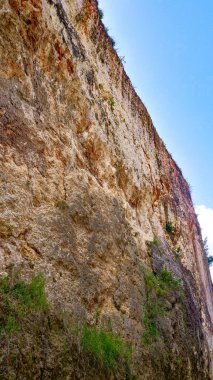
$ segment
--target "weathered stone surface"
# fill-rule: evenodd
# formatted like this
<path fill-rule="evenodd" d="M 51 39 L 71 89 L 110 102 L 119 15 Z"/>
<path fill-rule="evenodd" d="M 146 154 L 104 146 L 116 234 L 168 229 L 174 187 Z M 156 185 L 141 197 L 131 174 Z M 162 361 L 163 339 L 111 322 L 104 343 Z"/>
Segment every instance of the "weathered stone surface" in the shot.
<path fill-rule="evenodd" d="M 97 4 L 95 0 L 1 0 L 0 9 L 0 260 L 2 276 L 11 265 L 20 265 L 27 278 L 33 272 L 42 272 L 46 275 L 48 293 L 54 305 L 70 312 L 74 318 L 94 324 L 99 309 L 99 324 L 110 318 L 114 331 L 120 334 L 135 347 L 132 370 L 137 379 L 209 379 L 212 344 L 212 328 L 213 308 L 211 282 L 207 262 L 204 253 L 200 229 L 194 210 L 188 185 L 157 133 L 145 108 L 136 94 L 99 19 Z M 187 296 L 183 304 L 176 297 L 168 301 L 169 316 L 159 321 L 164 337 L 150 347 L 144 347 L 140 340 L 144 330 L 143 317 L 146 294 L 142 267 L 150 267 L 155 273 L 165 264 L 175 275 L 184 281 Z M 175 232 L 171 235 L 166 230 L 167 222 L 172 222 Z M 147 247 L 146 241 L 159 240 L 160 246 L 152 244 Z M 180 251 L 178 259 L 174 251 Z M 40 377 L 37 372 L 32 378 Z"/>

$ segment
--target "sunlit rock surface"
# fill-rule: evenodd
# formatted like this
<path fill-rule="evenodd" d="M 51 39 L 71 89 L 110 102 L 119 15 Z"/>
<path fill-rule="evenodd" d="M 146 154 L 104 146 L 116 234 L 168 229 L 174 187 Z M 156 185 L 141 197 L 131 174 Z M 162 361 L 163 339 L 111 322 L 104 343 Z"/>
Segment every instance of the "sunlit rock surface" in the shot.
<path fill-rule="evenodd" d="M 65 310 L 75 320 L 92 325 L 101 325 L 110 319 L 111 329 L 133 347 L 131 371 L 135 379 L 166 379 L 170 380 L 181 379 L 199 380 L 210 379 L 213 310 L 211 281 L 203 247 L 200 229 L 194 210 L 188 185 L 157 133 L 146 109 L 135 92 L 127 76 L 99 17 L 97 1 L 90 0 L 1 0 L 0 6 L 0 263 L 1 276 L 5 276 L 12 265 L 21 268 L 21 273 L 27 278 L 40 271 L 45 274 L 48 295 L 55 310 Z M 142 338 L 145 331 L 144 320 L 147 298 L 147 290 L 144 278 L 144 267 L 156 274 L 164 266 L 183 282 L 185 295 L 182 300 L 174 294 L 167 299 L 167 313 L 158 317 L 159 337 L 152 343 L 145 345 Z M 42 355 L 32 366 L 30 378 L 54 378 L 44 368 L 44 360 Z M 100 379 L 107 377 L 103 374 L 81 372 L 80 365 L 77 371 L 68 369 L 66 379 Z M 4 377 L 4 370 L 0 368 L 1 379 L 24 379 L 20 365 L 10 377 Z M 126 379 L 125 375 L 119 371 L 106 376 L 110 379 Z M 65 379 L 59 372 L 56 379 Z"/>

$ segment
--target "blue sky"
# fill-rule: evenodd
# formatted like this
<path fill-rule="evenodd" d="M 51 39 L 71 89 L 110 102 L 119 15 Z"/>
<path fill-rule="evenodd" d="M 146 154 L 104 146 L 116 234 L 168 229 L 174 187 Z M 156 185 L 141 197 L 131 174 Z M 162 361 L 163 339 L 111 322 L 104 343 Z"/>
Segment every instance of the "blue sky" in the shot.
<path fill-rule="evenodd" d="M 103 21 L 109 28 L 109 33 L 115 40 L 119 56 L 125 56 L 126 61 L 125 68 L 136 90 L 148 109 L 155 126 L 167 147 L 182 170 L 185 177 L 191 185 L 193 201 L 196 206 L 204 206 L 196 210 L 201 214 L 200 221 L 204 236 L 208 235 L 209 245 L 213 254 L 213 155 L 212 151 L 213 143 L 213 0 L 207 0 L 202 1 L 187 0 L 99 0 L 99 7 L 105 12 Z"/>

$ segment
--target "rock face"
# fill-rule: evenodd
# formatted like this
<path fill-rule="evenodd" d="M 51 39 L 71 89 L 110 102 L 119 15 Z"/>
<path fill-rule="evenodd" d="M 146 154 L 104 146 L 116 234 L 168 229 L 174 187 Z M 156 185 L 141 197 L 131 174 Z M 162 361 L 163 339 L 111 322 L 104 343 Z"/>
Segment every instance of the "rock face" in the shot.
<path fill-rule="evenodd" d="M 213 317 L 212 286 L 198 222 L 194 210 L 188 185 L 157 133 L 146 109 L 134 91 L 99 17 L 97 1 L 93 0 L 1 0 L 0 7 L 0 250 L 0 269 L 3 277 L 11 265 L 18 266 L 27 279 L 34 273 L 45 273 L 47 291 L 54 309 L 68 311 L 75 320 L 101 325 L 109 319 L 113 330 L 133 346 L 132 373 L 135 379 L 192 379 L 211 379 L 212 321 Z M 145 273 L 148 269 L 156 279 L 164 267 L 175 277 L 181 280 L 185 296 L 181 298 L 174 289 L 165 300 L 164 311 L 148 317 L 150 321 L 146 321 L 148 298 L 152 290 L 147 285 Z M 143 336 L 152 321 L 160 332 L 145 345 Z M 102 379 L 101 375 L 84 374 L 66 375 L 68 379 Z M 39 374 L 39 370 L 32 372 L 31 378 L 54 378 Z M 108 378 L 118 378 L 117 374 L 110 374 Z"/>

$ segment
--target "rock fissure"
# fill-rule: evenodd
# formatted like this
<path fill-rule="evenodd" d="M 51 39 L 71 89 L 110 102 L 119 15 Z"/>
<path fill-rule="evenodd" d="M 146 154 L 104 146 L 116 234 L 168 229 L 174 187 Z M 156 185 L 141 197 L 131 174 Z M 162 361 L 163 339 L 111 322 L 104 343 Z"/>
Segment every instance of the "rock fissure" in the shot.
<path fill-rule="evenodd" d="M 69 43 L 71 44 L 72 48 L 73 54 L 76 58 L 80 58 L 85 61 L 85 56 L 86 54 L 83 47 L 80 42 L 80 40 L 75 30 L 72 25 L 70 19 L 69 21 L 66 13 L 60 0 L 47 0 L 47 2 L 55 7 L 57 14 L 58 17 L 61 23 L 63 24 L 66 31 L 69 39 Z"/>

